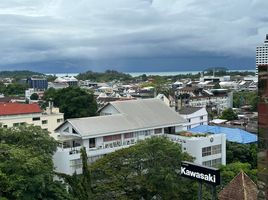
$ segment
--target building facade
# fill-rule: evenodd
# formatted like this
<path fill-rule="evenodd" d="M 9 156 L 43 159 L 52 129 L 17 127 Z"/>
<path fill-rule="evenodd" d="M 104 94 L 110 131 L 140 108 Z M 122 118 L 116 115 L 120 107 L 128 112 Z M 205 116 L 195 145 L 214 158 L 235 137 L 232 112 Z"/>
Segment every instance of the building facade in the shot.
<path fill-rule="evenodd" d="M 60 113 L 58 108 L 51 107 L 46 110 L 47 111 L 42 111 L 39 106 L 40 105 L 34 104 L 30 104 L 10 103 L 4 103 L 0 104 L 0 123 L 2 127 L 7 128 L 19 126 L 19 125 L 30 124 L 37 126 L 39 126 L 43 129 L 48 130 L 51 134 L 51 136 L 55 138 L 56 136 L 54 131 L 64 120 L 63 113 Z"/>
<path fill-rule="evenodd" d="M 220 165 L 225 165 L 226 163 L 226 138 L 224 134 L 212 135 L 207 134 L 199 135 L 193 134 L 189 132 L 188 132 L 181 135 L 167 134 L 166 136 L 174 142 L 181 144 L 182 148 L 183 151 L 188 153 L 192 156 L 194 157 L 194 163 L 210 167 L 216 167 Z"/>
<path fill-rule="evenodd" d="M 258 74 L 258 66 L 261 65 L 267 65 L 268 63 L 268 34 L 266 34 L 266 37 L 264 42 L 263 45 L 257 46 L 256 49 L 256 74 Z"/>
<path fill-rule="evenodd" d="M 258 148 L 259 146 L 258 159 L 258 167 L 259 179 L 258 184 L 259 190 L 259 194 L 258 198 L 261 199 L 267 199 L 268 197 L 268 143 L 268 64 L 266 65 L 258 65 L 258 69 L 259 83 L 258 91 L 260 99 L 260 101 L 258 105 L 258 133 L 259 143 Z"/>
<path fill-rule="evenodd" d="M 46 90 L 48 87 L 48 82 L 46 78 L 42 77 L 32 77 L 27 79 L 27 83 L 29 87 L 29 88 L 33 88 L 37 90 Z"/>
<path fill-rule="evenodd" d="M 100 116 L 94 117 L 72 119 L 68 119 L 65 123 L 59 126 L 56 130 L 59 135 L 58 139 L 63 144 L 58 149 L 54 156 L 54 163 L 56 171 L 68 174 L 73 174 L 74 172 L 81 173 L 82 167 L 82 161 L 80 157 L 80 149 L 85 146 L 88 157 L 88 163 L 91 163 L 105 155 L 120 149 L 128 147 L 135 144 L 139 141 L 154 136 L 161 136 L 165 134 L 174 134 L 183 130 L 183 125 L 186 121 L 181 116 L 166 105 L 161 100 L 155 99 L 147 99 L 145 100 L 132 100 L 115 102 L 111 102 L 99 110 Z"/>
<path fill-rule="evenodd" d="M 184 124 L 184 130 L 189 130 L 192 128 L 196 127 L 200 125 L 207 125 L 208 123 L 208 113 L 204 107 L 185 107 L 180 110 L 179 109 L 179 113 L 187 122 L 188 123 Z"/>

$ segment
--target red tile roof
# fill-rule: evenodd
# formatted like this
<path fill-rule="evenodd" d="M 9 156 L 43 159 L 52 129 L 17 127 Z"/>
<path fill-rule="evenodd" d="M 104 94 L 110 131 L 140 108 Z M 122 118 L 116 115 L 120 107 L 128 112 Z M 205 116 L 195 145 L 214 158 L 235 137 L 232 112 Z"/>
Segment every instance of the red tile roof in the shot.
<path fill-rule="evenodd" d="M 36 113 L 40 113 L 43 111 L 39 108 L 41 107 L 37 104 L 29 104 L 11 103 L 4 103 L 0 104 L 0 116 L 6 115 L 10 115 L 27 114 Z"/>

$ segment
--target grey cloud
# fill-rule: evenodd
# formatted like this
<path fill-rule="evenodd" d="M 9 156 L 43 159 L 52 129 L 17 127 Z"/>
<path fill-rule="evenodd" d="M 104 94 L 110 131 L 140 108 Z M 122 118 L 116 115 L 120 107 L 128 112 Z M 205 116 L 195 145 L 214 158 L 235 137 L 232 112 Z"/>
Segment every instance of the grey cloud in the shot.
<path fill-rule="evenodd" d="M 27 63 L 46 63 L 58 65 L 75 67 L 75 62 L 79 63 L 80 69 L 82 65 L 107 66 L 109 62 L 120 65 L 133 66 L 133 62 L 142 65 L 141 59 L 146 66 L 154 61 L 159 63 L 159 59 L 171 66 L 188 63 L 184 60 L 203 56 L 216 58 L 221 57 L 220 64 L 225 58 L 227 63 L 232 61 L 225 57 L 233 57 L 234 63 L 239 59 L 254 59 L 255 46 L 262 43 L 265 35 L 268 31 L 268 21 L 265 17 L 268 1 L 262 0 L 228 0 L 222 1 L 200 0 L 102 0 L 82 0 L 78 1 L 68 0 L 49 0 L 45 1 L 25 0 L 2 0 L 0 7 L 0 66 L 13 65 L 23 65 Z M 188 64 L 194 65 L 191 60 Z M 152 62 L 145 61 L 150 58 Z M 140 61 L 135 62 L 135 58 Z"/>

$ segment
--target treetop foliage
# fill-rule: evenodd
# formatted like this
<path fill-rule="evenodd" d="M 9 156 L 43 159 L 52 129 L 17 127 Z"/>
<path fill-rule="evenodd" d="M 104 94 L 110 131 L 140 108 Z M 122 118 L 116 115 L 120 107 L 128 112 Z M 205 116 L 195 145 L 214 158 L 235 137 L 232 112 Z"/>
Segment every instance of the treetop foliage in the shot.
<path fill-rule="evenodd" d="M 13 128 L 0 128 L 0 197 L 8 199 L 29 200 L 43 199 L 50 200 L 57 199 L 61 200 L 66 199 L 72 199 L 70 195 L 67 192 L 64 185 L 58 181 L 53 181 L 54 177 L 52 157 L 58 143 L 51 137 L 47 131 L 43 130 L 39 127 L 31 126 L 26 126 L 20 126 Z"/>
<path fill-rule="evenodd" d="M 78 74 L 77 79 L 82 80 L 89 80 L 97 82 L 107 82 L 115 80 L 119 80 L 124 81 L 131 80 L 131 75 L 115 71 L 116 70 L 106 70 L 106 71 L 102 73 L 103 72 L 95 72 L 89 71 L 82 73 Z"/>
<path fill-rule="evenodd" d="M 64 115 L 65 119 L 83 117 L 88 117 L 96 115 L 97 108 L 97 104 L 96 102 L 93 94 L 86 91 L 78 87 L 70 87 L 58 90 L 51 88 L 50 88 L 44 92 L 44 98 L 47 102 L 52 100 L 53 101 L 55 106 L 59 108 L 60 112 L 64 113 Z"/>

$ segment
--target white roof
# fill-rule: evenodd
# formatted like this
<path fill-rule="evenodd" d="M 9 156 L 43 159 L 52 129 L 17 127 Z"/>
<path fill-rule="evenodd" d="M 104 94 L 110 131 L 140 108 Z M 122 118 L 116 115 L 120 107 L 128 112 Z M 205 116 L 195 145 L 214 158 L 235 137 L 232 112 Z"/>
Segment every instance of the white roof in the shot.
<path fill-rule="evenodd" d="M 227 120 L 221 119 L 215 119 L 209 122 L 212 122 L 210 123 L 220 124 L 226 122 L 227 122 Z"/>
<path fill-rule="evenodd" d="M 91 117 L 83 118 L 69 119 L 62 125 L 55 130 L 57 130 L 66 123 L 70 123 L 75 129 L 82 137 L 89 137 L 99 135 L 116 134 L 118 133 L 135 131 L 152 128 L 156 128 L 181 125 L 182 123 L 187 122 L 181 116 L 166 105 L 165 103 L 158 99 L 148 99 L 144 100 L 133 100 L 112 102 L 103 107 L 112 106 L 119 111 L 119 114 L 108 115 L 104 116 Z"/>

